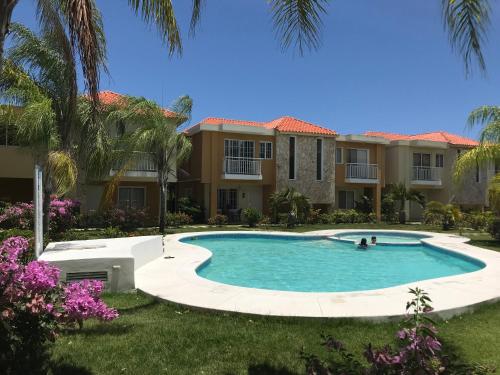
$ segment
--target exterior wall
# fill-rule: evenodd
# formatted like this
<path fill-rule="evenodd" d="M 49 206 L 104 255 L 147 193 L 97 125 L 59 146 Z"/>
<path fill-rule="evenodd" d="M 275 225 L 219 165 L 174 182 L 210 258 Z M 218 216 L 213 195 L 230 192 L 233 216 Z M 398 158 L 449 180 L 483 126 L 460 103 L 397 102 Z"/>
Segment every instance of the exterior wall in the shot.
<path fill-rule="evenodd" d="M 238 190 L 238 208 L 254 207 L 264 212 L 268 210 L 267 200 L 270 192 L 274 192 L 276 184 L 276 178 L 275 174 L 277 149 L 274 136 L 265 135 L 207 131 L 201 131 L 191 136 L 193 150 L 188 160 L 181 166 L 182 170 L 179 174 L 179 197 L 190 195 L 205 209 L 206 217 L 214 216 L 217 212 L 217 190 L 224 188 Z M 224 139 L 250 140 L 255 142 L 255 158 L 259 157 L 259 141 L 273 142 L 272 159 L 261 160 L 261 168 L 262 180 L 225 179 L 223 166 L 224 162 Z"/>
<path fill-rule="evenodd" d="M 0 146 L 0 178 L 33 178 L 34 168 L 34 162 L 31 154 L 28 149 L 15 146 Z"/>
<path fill-rule="evenodd" d="M 437 143 L 435 147 L 417 147 L 410 145 L 401 144 L 388 146 L 386 153 L 386 184 L 392 184 L 403 183 L 409 188 L 415 189 L 421 192 L 425 195 L 427 201 L 438 201 L 444 204 L 454 203 L 464 207 L 483 207 L 487 201 L 487 188 L 488 174 L 483 168 L 480 172 L 480 180 L 476 183 L 475 176 L 475 171 L 471 171 L 462 181 L 460 184 L 456 184 L 453 179 L 453 173 L 454 165 L 457 159 L 459 149 L 463 153 L 468 150 Z M 431 167 L 436 167 L 436 154 L 443 154 L 444 160 L 443 168 L 441 168 L 441 186 L 433 185 L 411 184 L 412 177 L 413 153 L 431 153 Z M 423 211 L 419 204 L 406 202 L 406 209 L 409 220 L 420 220 Z"/>
<path fill-rule="evenodd" d="M 310 198 L 312 204 L 333 206 L 335 202 L 335 138 L 331 137 L 321 137 L 304 135 L 288 134 L 277 134 L 276 139 L 276 190 L 281 190 L 288 187 L 293 188 Z M 323 139 L 323 179 L 320 181 L 316 180 L 316 139 Z M 292 135 L 296 140 L 296 151 L 295 155 L 296 165 L 296 173 L 294 181 L 289 179 L 289 139 Z"/>

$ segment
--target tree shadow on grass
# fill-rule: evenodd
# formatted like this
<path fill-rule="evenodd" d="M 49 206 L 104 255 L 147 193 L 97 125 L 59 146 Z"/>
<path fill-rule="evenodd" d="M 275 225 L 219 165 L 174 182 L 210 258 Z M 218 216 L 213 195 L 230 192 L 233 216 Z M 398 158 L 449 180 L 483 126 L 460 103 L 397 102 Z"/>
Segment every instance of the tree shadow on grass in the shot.
<path fill-rule="evenodd" d="M 83 366 L 79 366 L 61 361 L 51 361 L 48 366 L 46 374 L 57 375 L 69 375 L 67 374 L 76 375 L 93 375 L 93 372 Z"/>
<path fill-rule="evenodd" d="M 295 372 L 293 372 L 288 369 L 284 367 L 279 367 L 279 368 L 267 363 L 263 363 L 261 364 L 251 364 L 248 369 L 248 374 L 251 375 L 299 375 Z"/>
<path fill-rule="evenodd" d="M 156 299 L 152 299 L 152 300 L 146 303 L 126 308 L 119 308 L 118 311 L 120 315 L 131 315 L 140 312 L 149 310 L 157 306 L 160 302 Z"/>

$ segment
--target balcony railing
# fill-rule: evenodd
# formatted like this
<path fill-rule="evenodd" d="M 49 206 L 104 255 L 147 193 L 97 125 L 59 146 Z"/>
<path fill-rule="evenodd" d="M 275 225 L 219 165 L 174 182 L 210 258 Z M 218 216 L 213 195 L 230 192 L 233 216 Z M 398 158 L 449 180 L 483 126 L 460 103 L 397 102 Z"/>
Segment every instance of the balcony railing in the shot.
<path fill-rule="evenodd" d="M 127 166 L 127 172 L 157 172 L 157 168 L 155 163 L 152 158 L 152 154 L 145 152 L 139 152 L 134 152 L 130 161 Z M 124 165 L 121 163 L 117 163 L 113 166 L 113 170 L 118 170 Z"/>
<path fill-rule="evenodd" d="M 436 167 L 415 167 L 415 165 L 412 169 L 412 181 L 417 182 L 427 182 L 440 184 L 441 182 L 442 168 Z"/>
<path fill-rule="evenodd" d="M 346 166 L 345 175 L 346 179 L 355 180 L 370 180 L 375 181 L 379 179 L 378 172 L 378 164 L 352 163 L 347 163 Z"/>
<path fill-rule="evenodd" d="M 236 175 L 240 176 L 261 177 L 261 160 L 253 158 L 229 157 L 224 157 L 223 170 L 225 175 Z"/>

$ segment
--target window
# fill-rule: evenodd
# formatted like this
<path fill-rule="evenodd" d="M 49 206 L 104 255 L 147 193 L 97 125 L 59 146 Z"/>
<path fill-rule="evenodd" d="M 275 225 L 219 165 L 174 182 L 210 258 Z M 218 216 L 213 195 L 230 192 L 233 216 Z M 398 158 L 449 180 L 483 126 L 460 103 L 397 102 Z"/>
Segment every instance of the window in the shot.
<path fill-rule="evenodd" d="M 444 155 L 442 154 L 436 154 L 436 167 L 441 167 L 441 169 L 444 165 Z"/>
<path fill-rule="evenodd" d="M 224 142 L 224 153 L 225 157 L 244 158 L 254 158 L 254 141 L 253 141 L 227 139 Z"/>
<path fill-rule="evenodd" d="M 430 167 L 431 165 L 431 154 L 425 153 L 413 153 L 413 166 L 416 167 Z"/>
<path fill-rule="evenodd" d="M 476 163 L 475 177 L 475 181 L 478 182 L 480 181 L 480 167 L 478 163 Z"/>
<path fill-rule="evenodd" d="M 323 174 L 323 154 L 322 156 L 323 150 L 323 143 L 322 139 L 317 139 L 316 142 L 316 180 L 322 180 Z"/>
<path fill-rule="evenodd" d="M 461 150 L 459 149 L 457 149 L 457 159 L 460 158 L 461 154 Z"/>
<path fill-rule="evenodd" d="M 500 173 L 500 160 L 496 160 L 495 163 L 495 174 L 496 174 Z"/>
<path fill-rule="evenodd" d="M 260 159 L 272 159 L 272 142 L 260 142 Z"/>
<path fill-rule="evenodd" d="M 368 162 L 368 150 L 364 149 L 348 149 L 347 158 L 347 163 L 358 164 L 367 164 Z"/>
<path fill-rule="evenodd" d="M 355 205 L 354 198 L 354 191 L 339 191 L 339 208 L 342 209 L 354 209 Z"/>
<path fill-rule="evenodd" d="M 123 209 L 143 209 L 145 206 L 145 187 L 119 187 L 118 198 L 118 206 Z"/>
<path fill-rule="evenodd" d="M 233 209 L 237 209 L 237 190 L 235 189 L 218 189 L 217 194 L 218 192 L 217 206 L 218 210 L 224 211 L 226 210 Z"/>
<path fill-rule="evenodd" d="M 343 149 L 337 147 L 336 150 L 336 157 L 335 155 L 336 160 L 336 164 L 342 164 L 343 162 Z"/>
<path fill-rule="evenodd" d="M 296 163 L 295 159 L 296 153 L 296 141 L 295 137 L 290 137 L 289 140 L 289 177 L 290 181 L 295 179 L 296 169 Z"/>

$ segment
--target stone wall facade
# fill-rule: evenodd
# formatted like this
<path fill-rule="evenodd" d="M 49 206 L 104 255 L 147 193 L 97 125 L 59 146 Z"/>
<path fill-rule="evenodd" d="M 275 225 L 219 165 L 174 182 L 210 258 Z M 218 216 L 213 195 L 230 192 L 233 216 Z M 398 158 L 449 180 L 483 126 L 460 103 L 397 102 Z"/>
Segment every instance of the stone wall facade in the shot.
<path fill-rule="evenodd" d="M 310 198 L 312 204 L 334 206 L 335 200 L 335 139 L 332 137 L 322 137 L 306 135 L 286 134 L 276 134 L 276 187 L 278 191 L 291 187 Z M 296 170 L 295 179 L 289 180 L 289 137 L 295 137 L 296 147 Z M 316 178 L 316 139 L 323 139 L 323 176 L 319 182 Z"/>

